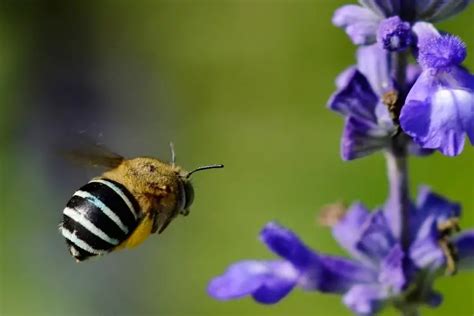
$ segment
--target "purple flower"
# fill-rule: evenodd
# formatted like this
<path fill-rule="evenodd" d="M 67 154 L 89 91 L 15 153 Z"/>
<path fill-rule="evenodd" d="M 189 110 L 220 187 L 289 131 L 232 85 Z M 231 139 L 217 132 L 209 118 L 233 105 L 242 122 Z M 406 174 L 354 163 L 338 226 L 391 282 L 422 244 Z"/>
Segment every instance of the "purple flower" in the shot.
<path fill-rule="evenodd" d="M 384 19 L 397 16 L 400 21 L 405 21 L 411 23 L 418 21 L 436 22 L 456 14 L 465 9 L 470 2 L 469 0 L 458 0 L 454 1 L 440 0 L 360 0 L 360 5 L 347 5 L 343 6 L 336 11 L 333 17 L 333 24 L 344 29 L 355 45 L 369 45 L 375 43 L 377 37 L 377 33 L 380 32 L 379 25 Z M 407 37 L 402 37 L 401 42 L 410 37 L 409 32 L 405 32 L 405 26 L 402 27 L 402 34 L 406 34 Z M 402 25 L 397 24 L 397 28 Z"/>
<path fill-rule="evenodd" d="M 394 122 L 393 116 L 389 111 L 389 103 L 387 97 L 393 95 L 395 102 L 397 97 L 393 94 L 395 90 L 395 85 L 389 73 L 388 57 L 389 53 L 376 45 L 358 48 L 357 57 L 358 63 L 357 67 L 351 67 L 338 76 L 336 83 L 338 89 L 331 97 L 328 103 L 328 107 L 346 117 L 345 125 L 341 143 L 341 155 L 344 160 L 351 160 L 365 156 L 382 149 L 389 148 L 393 136 L 397 134 L 398 127 Z M 419 68 L 411 65 L 408 69 L 407 76 L 407 87 L 410 87 L 419 75 Z M 426 154 L 416 146 L 410 146 L 411 152 L 415 154 Z"/>
<path fill-rule="evenodd" d="M 450 226 L 445 224 L 454 221 L 460 213 L 459 206 L 423 188 L 411 213 L 410 247 L 404 251 L 387 222 L 386 212 L 391 210 L 378 210 L 371 213 L 360 203 L 354 203 L 347 212 L 332 228 L 333 235 L 354 259 L 324 255 L 310 249 L 291 231 L 274 223 L 266 224 L 261 233 L 261 239 L 269 249 L 282 258 L 278 260 L 242 261 L 231 265 L 224 274 L 213 279 L 210 283 L 208 289 L 209 294 L 218 300 L 227 300 L 250 296 L 260 303 L 269 304 L 277 303 L 296 287 L 311 291 L 317 291 L 343 295 L 343 302 L 358 315 L 373 315 L 385 305 L 392 303 L 398 308 L 407 311 L 416 310 L 420 304 L 425 304 L 434 307 L 441 303 L 441 295 L 432 289 L 433 280 L 454 261 L 460 270 L 474 268 L 474 230 L 451 237 Z M 451 254 L 446 249 L 456 249 Z"/>
<path fill-rule="evenodd" d="M 458 38 L 451 35 L 440 35 L 429 23 L 417 23 L 414 28 L 418 36 L 418 60 L 423 69 L 423 71 L 408 94 L 401 112 L 400 121 L 402 129 L 409 135 L 423 148 L 437 149 L 447 156 L 454 156 L 459 154 L 463 151 L 466 133 L 473 145 L 474 141 L 474 76 L 460 65 L 467 55 L 464 43 Z"/>
<path fill-rule="evenodd" d="M 392 123 L 388 120 L 385 126 L 378 124 L 378 118 L 376 114 L 376 108 L 385 106 L 380 102 L 380 98 L 376 95 L 365 76 L 358 69 L 353 69 L 348 76 L 348 81 L 346 85 L 335 93 L 331 98 L 329 102 L 329 108 L 346 116 L 345 126 L 341 142 L 341 155 L 344 160 L 350 160 L 362 157 L 388 146 L 390 139 L 390 135 L 394 134 L 395 130 Z"/>
<path fill-rule="evenodd" d="M 360 48 L 357 55 L 359 63 L 358 67 L 351 67 L 340 75 L 336 81 L 338 89 L 331 97 L 328 103 L 328 107 L 346 117 L 345 125 L 341 143 L 341 155 L 344 160 L 350 160 L 362 157 L 388 146 L 391 137 L 396 131 L 386 106 L 382 103 L 381 96 L 384 92 L 389 91 L 393 84 L 388 74 L 387 56 L 385 51 L 375 45 L 370 47 Z"/>

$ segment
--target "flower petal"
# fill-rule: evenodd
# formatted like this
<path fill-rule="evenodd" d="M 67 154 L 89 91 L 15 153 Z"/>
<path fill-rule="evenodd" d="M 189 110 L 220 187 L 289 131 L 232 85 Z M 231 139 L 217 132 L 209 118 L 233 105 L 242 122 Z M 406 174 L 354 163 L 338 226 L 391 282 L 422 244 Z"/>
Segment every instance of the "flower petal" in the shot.
<path fill-rule="evenodd" d="M 430 130 L 425 140 L 423 140 L 423 146 L 430 148 L 439 148 L 442 153 L 448 156 L 454 156 L 459 154 L 463 151 L 465 135 L 462 122 L 469 120 L 474 121 L 474 111 L 470 110 L 474 107 L 474 94 L 461 90 L 453 90 L 443 89 L 434 94 L 431 105 Z"/>
<path fill-rule="evenodd" d="M 435 75 L 428 71 L 423 72 L 411 90 L 402 109 L 400 117 L 401 126 L 406 133 L 414 138 L 416 142 L 425 148 L 437 149 L 447 156 L 455 156 L 462 152 L 466 132 L 473 143 L 474 137 L 474 89 L 470 88 L 474 85 L 474 77 L 459 67 L 454 67 L 450 72 L 439 75 Z"/>
<path fill-rule="evenodd" d="M 335 26 L 343 28 L 352 40 L 355 45 L 365 45 L 373 43 L 376 41 L 376 34 L 378 23 L 380 18 L 370 10 L 357 5 L 345 5 L 335 11 L 332 21 Z"/>
<path fill-rule="evenodd" d="M 374 122 L 376 122 L 374 111 L 376 105 L 378 101 L 378 98 L 375 94 L 366 78 L 358 71 L 355 71 L 352 76 L 348 81 L 346 86 L 335 93 L 330 99 L 328 103 L 329 108 L 344 115 L 348 116 L 348 115 Z"/>
<path fill-rule="evenodd" d="M 332 256 L 324 256 L 320 255 L 309 268 L 302 273 L 298 282 L 301 287 L 307 290 L 317 290 L 322 292 L 343 294 L 356 284 L 367 284 L 376 282 L 377 278 L 376 271 L 353 260 Z"/>
<path fill-rule="evenodd" d="M 357 71 L 357 69 L 355 66 L 351 66 L 343 71 L 337 76 L 335 81 L 337 89 L 342 89 L 346 87 L 347 86 L 354 75 L 355 71 Z"/>
<path fill-rule="evenodd" d="M 346 249 L 351 255 L 357 258 L 364 257 L 356 248 L 356 244 L 360 237 L 360 229 L 369 218 L 370 214 L 366 207 L 361 203 L 353 203 L 347 211 L 343 218 L 341 218 L 339 222 L 333 226 L 332 233 L 334 237 L 342 247 Z"/>
<path fill-rule="evenodd" d="M 400 120 L 401 126 L 405 133 L 413 137 L 414 141 L 419 144 L 422 148 L 426 148 L 424 141 L 429 133 L 429 118 L 431 110 L 429 103 L 415 100 L 411 100 L 403 106 L 401 111 Z"/>
<path fill-rule="evenodd" d="M 461 211 L 461 207 L 458 203 L 452 202 L 437 194 L 431 191 L 429 187 L 425 186 L 421 186 L 418 191 L 417 202 L 417 212 L 418 221 L 417 226 L 419 226 L 424 220 L 430 216 L 434 216 L 438 224 L 446 221 L 454 217 L 460 217 Z"/>
<path fill-rule="evenodd" d="M 372 88 L 378 96 L 382 96 L 387 92 L 393 89 L 393 81 L 391 78 L 389 69 L 389 52 L 381 48 L 376 43 L 375 45 L 359 47 L 357 51 L 357 66 L 360 72 L 366 77 Z"/>
<path fill-rule="evenodd" d="M 457 250 L 458 261 L 457 265 L 459 269 L 470 269 L 470 270 L 474 269 L 474 230 L 470 230 L 462 233 L 455 237 L 453 241 L 454 245 Z"/>
<path fill-rule="evenodd" d="M 230 266 L 224 274 L 215 278 L 209 283 L 208 290 L 209 295 L 220 300 L 227 300 L 240 298 L 249 295 L 255 295 L 254 298 L 260 302 L 269 304 L 275 303 L 287 294 L 295 286 L 298 273 L 290 263 L 283 261 L 251 261 L 249 260 L 236 263 Z"/>
<path fill-rule="evenodd" d="M 384 17 L 388 17 L 394 15 L 398 15 L 400 11 L 400 0 L 359 0 L 360 3 L 368 8 L 369 8 L 380 16 Z"/>
<path fill-rule="evenodd" d="M 348 117 L 346 121 L 341 141 L 341 156 L 343 160 L 351 160 L 367 156 L 379 150 L 386 148 L 390 143 L 390 137 L 387 131 L 376 124 L 369 121 L 363 120 L 353 117 Z"/>
<path fill-rule="evenodd" d="M 418 47 L 426 45 L 427 42 L 433 38 L 441 36 L 437 29 L 435 28 L 433 24 L 426 22 L 418 22 L 413 25 L 412 30 L 416 35 L 417 37 L 417 45 Z"/>
<path fill-rule="evenodd" d="M 408 144 L 408 151 L 411 155 L 422 156 L 426 156 L 431 154 L 435 151 L 433 149 L 429 149 L 423 148 L 419 145 L 418 144 L 413 142 L 414 141 L 409 141 Z"/>
<path fill-rule="evenodd" d="M 425 269 L 436 270 L 444 266 L 446 259 L 442 250 L 439 246 L 438 233 L 438 229 L 435 216 L 430 216 L 423 222 L 419 228 L 416 236 L 410 247 L 410 257 L 415 266 L 421 269 Z"/>
<path fill-rule="evenodd" d="M 258 302 L 265 304 L 273 304 L 278 302 L 284 297 L 295 287 L 298 273 L 294 267 L 286 262 L 274 262 L 270 264 L 273 275 L 267 277 L 265 281 L 252 295 L 254 299 Z"/>
<path fill-rule="evenodd" d="M 395 244 L 395 240 L 389 227 L 385 217 L 383 211 L 377 211 L 372 213 L 368 221 L 360 228 L 361 232 L 361 236 L 356 245 L 356 249 L 363 253 L 375 263 L 378 263 L 386 257 Z"/>
<path fill-rule="evenodd" d="M 422 72 L 422 71 L 421 67 L 417 64 L 409 64 L 407 67 L 407 71 L 406 76 L 407 86 L 411 88 L 418 78 Z"/>
<path fill-rule="evenodd" d="M 290 262 L 299 270 L 300 274 L 298 281 L 298 285 L 307 290 L 318 290 L 323 292 L 342 293 L 346 291 L 356 283 L 364 283 L 376 281 L 376 276 L 373 270 L 354 261 L 342 258 L 320 255 L 314 252 L 304 245 L 294 233 L 287 229 L 274 223 L 268 223 L 262 231 L 261 236 L 264 243 L 273 251 Z"/>
<path fill-rule="evenodd" d="M 375 114 L 377 118 L 377 124 L 382 132 L 383 129 L 383 134 L 386 135 L 392 136 L 396 134 L 398 127 L 399 126 L 395 126 L 392 118 L 390 113 L 389 113 L 387 105 L 379 101 L 375 109 Z"/>
<path fill-rule="evenodd" d="M 435 270 L 443 266 L 446 262 L 446 258 L 444 253 L 439 244 L 440 233 L 439 232 L 439 225 L 447 222 L 452 219 L 460 216 L 460 204 L 452 202 L 437 194 L 432 192 L 428 187 L 422 186 L 419 190 L 416 205 L 416 210 L 411 212 L 412 216 L 410 219 L 410 229 L 413 242 L 410 249 L 410 256 L 412 260 L 418 268 L 427 268 Z"/>
<path fill-rule="evenodd" d="M 420 0 L 416 1 L 413 1 L 417 4 L 415 9 L 420 20 L 424 20 L 433 22 L 437 22 L 441 20 L 445 19 L 456 14 L 460 12 L 466 8 L 470 1 L 468 0 Z"/>
<path fill-rule="evenodd" d="M 314 261 L 317 254 L 308 248 L 293 232 L 278 224 L 270 221 L 262 230 L 260 234 L 261 239 L 268 247 L 272 251 L 290 262 L 299 269 L 304 269 Z"/>
<path fill-rule="evenodd" d="M 355 314 L 360 315 L 373 315 L 377 313 L 383 306 L 384 300 L 388 298 L 389 294 L 387 290 L 381 286 L 377 285 L 357 285 L 352 288 L 344 295 L 343 300 L 344 304 L 350 308 Z"/>
<path fill-rule="evenodd" d="M 427 102 L 432 94 L 437 91 L 439 86 L 438 81 L 436 77 L 436 74 L 430 71 L 423 71 L 418 78 L 409 92 L 406 99 L 406 103 L 414 101 L 423 102 Z M 402 109 L 403 112 L 403 106 Z"/>
<path fill-rule="evenodd" d="M 403 267 L 403 260 L 405 255 L 400 244 L 398 242 L 383 260 L 381 264 L 381 269 L 379 277 L 379 282 L 387 286 L 391 289 L 392 294 L 400 293 L 407 283 Z"/>

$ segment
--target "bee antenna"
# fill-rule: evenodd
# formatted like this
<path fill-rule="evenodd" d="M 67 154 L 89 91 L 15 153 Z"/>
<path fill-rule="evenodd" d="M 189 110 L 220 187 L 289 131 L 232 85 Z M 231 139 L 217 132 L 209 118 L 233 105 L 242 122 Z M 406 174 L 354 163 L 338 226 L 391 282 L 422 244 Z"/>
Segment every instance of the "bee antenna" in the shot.
<path fill-rule="evenodd" d="M 171 160 L 173 167 L 175 164 L 176 160 L 176 156 L 173 142 L 171 142 L 169 143 L 171 154 Z"/>
<path fill-rule="evenodd" d="M 189 179 L 192 174 L 199 171 L 210 169 L 222 168 L 225 166 L 222 164 L 212 164 L 214 165 L 203 166 L 196 169 L 190 172 L 186 175 L 186 179 Z"/>

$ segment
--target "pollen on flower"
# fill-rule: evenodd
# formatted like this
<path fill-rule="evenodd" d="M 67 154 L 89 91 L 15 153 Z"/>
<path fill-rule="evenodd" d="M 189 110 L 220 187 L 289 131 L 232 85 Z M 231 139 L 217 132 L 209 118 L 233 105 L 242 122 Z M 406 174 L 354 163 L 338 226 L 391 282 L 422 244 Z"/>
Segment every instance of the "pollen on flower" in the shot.
<path fill-rule="evenodd" d="M 445 69 L 462 63 L 466 57 L 466 45 L 459 37 L 451 35 L 447 35 L 445 36 L 436 36 L 428 40 L 420 45 L 418 61 L 423 68 L 433 68 L 439 70 L 445 70 Z"/>

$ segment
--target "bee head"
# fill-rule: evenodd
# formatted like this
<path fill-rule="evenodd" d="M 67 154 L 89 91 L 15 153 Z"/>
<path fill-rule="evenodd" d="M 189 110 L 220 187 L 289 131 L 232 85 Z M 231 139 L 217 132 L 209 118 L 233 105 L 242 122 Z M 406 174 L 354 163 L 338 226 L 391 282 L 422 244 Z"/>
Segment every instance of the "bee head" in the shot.
<path fill-rule="evenodd" d="M 182 200 L 180 214 L 187 216 L 189 213 L 189 209 L 192 204 L 194 200 L 194 190 L 192 184 L 190 180 L 191 175 L 196 172 L 209 169 L 222 168 L 225 166 L 221 164 L 215 164 L 211 165 L 200 167 L 192 171 L 185 174 L 182 178 Z"/>

